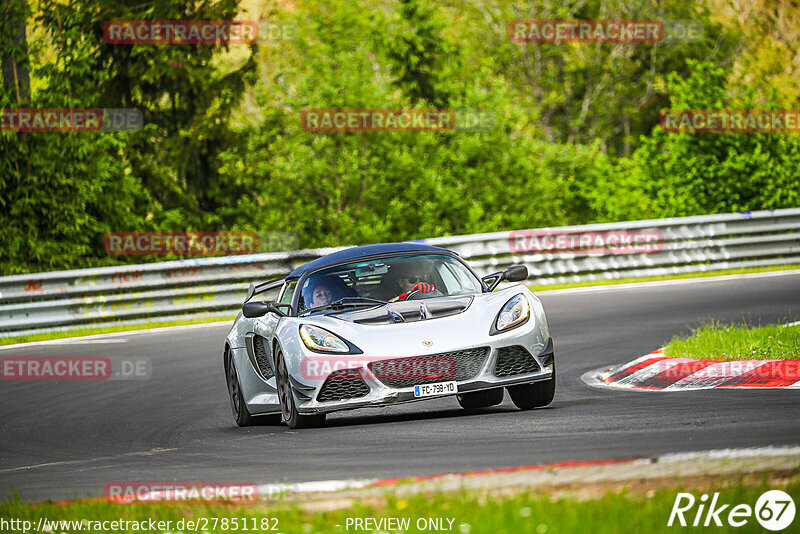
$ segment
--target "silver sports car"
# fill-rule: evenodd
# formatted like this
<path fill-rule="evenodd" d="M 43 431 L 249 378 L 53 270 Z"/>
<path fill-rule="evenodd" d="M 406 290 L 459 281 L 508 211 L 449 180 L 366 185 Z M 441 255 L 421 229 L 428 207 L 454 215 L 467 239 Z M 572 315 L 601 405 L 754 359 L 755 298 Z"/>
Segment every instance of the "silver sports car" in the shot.
<path fill-rule="evenodd" d="M 524 410 L 548 405 L 553 399 L 556 379 L 553 346 L 541 301 L 524 285 L 513 284 L 496 291 L 499 283 L 527 280 L 527 267 L 517 266 L 480 278 L 455 252 L 414 242 L 354 247 L 319 258 L 298 267 L 283 278 L 251 286 L 242 309 L 227 336 L 224 349 L 224 367 L 233 414 L 238 425 L 285 422 L 291 428 L 323 425 L 327 412 L 455 395 L 461 406 L 468 409 L 488 407 L 502 402 L 505 387 L 515 405 Z M 277 292 L 275 300 L 263 301 L 264 296 Z"/>

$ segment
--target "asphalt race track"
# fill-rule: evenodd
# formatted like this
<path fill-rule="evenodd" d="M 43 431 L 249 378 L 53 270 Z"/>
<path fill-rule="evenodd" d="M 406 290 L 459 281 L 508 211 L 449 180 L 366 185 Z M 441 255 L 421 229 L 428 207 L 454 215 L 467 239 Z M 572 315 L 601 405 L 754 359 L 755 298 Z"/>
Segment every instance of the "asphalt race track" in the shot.
<path fill-rule="evenodd" d="M 550 408 L 518 412 L 507 397 L 499 407 L 469 413 L 460 409 L 454 397 L 387 408 L 358 410 L 330 415 L 326 428 L 292 431 L 283 426 L 236 428 L 231 416 L 222 369 L 222 345 L 227 327 L 218 326 L 153 333 L 120 334 L 91 343 L 73 342 L 0 350 L 0 356 L 99 356 L 146 357 L 152 360 L 152 378 L 138 381 L 0 381 L 0 495 L 7 496 L 13 487 L 24 500 L 59 499 L 102 495 L 104 484 L 114 481 L 249 481 L 259 483 L 359 478 L 383 478 L 598 458 L 627 458 L 675 452 L 738 447 L 800 444 L 800 390 L 727 390 L 670 393 L 622 391 L 589 387 L 580 378 L 585 371 L 624 362 L 658 348 L 675 333 L 684 333 L 705 318 L 739 321 L 744 315 L 767 322 L 800 318 L 800 272 L 732 280 L 678 281 L 666 284 L 541 294 L 555 341 L 558 378 L 556 397 Z"/>

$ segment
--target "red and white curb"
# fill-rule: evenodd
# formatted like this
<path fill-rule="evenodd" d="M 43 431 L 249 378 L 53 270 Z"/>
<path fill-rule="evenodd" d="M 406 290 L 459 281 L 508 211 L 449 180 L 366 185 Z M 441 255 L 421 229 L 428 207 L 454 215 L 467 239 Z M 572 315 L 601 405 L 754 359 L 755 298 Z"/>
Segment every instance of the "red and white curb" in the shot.
<path fill-rule="evenodd" d="M 620 366 L 603 371 L 596 377 L 595 384 L 627 389 L 672 391 L 726 388 L 741 388 L 752 389 L 767 388 L 800 389 L 800 359 L 772 360 L 741 360 L 737 361 L 717 360 L 697 360 L 689 358 L 668 358 L 660 349 Z"/>
<path fill-rule="evenodd" d="M 552 474 L 561 473 L 582 473 L 581 468 L 615 468 L 627 466 L 647 466 L 653 464 L 672 464 L 689 461 L 722 460 L 738 460 L 762 458 L 800 458 L 800 446 L 765 446 L 761 447 L 719 449 L 668 453 L 657 456 L 648 456 L 614 459 L 572 460 L 546 464 L 527 465 L 503 468 L 495 468 L 466 472 L 448 473 L 384 479 L 336 480 L 291 484 L 268 484 L 259 486 L 261 496 L 277 495 L 276 488 L 280 488 L 286 493 L 319 493 L 353 489 L 390 487 L 402 482 L 404 487 L 410 483 L 421 483 L 470 479 L 490 476 L 544 472 Z"/>
<path fill-rule="evenodd" d="M 236 498 L 214 500 L 213 497 L 203 504 L 236 504 L 240 505 L 253 504 L 259 500 L 267 500 L 278 499 L 294 495 L 334 493 L 340 491 L 387 487 L 400 483 L 418 483 L 502 474 L 594 467 L 651 463 L 655 459 L 647 458 L 626 458 L 618 459 L 572 460 L 547 464 L 528 465 L 504 468 L 495 468 L 469 472 L 436 474 L 384 479 L 359 479 L 314 481 L 308 482 L 256 484 L 251 482 L 228 483 L 224 482 L 180 482 L 176 483 L 158 482 L 159 489 L 155 491 L 144 491 L 138 490 L 130 494 L 111 495 L 75 500 L 63 500 L 52 503 L 59 505 L 69 505 L 78 502 L 107 502 L 117 504 L 161 504 L 202 503 L 205 490 L 224 488 L 228 494 L 237 494 Z M 125 483 L 113 483 L 134 487 L 154 486 L 154 482 L 130 481 Z"/>
<path fill-rule="evenodd" d="M 533 478 L 535 473 L 548 473 L 548 480 L 579 478 L 583 480 L 586 468 L 615 469 L 637 466 L 644 467 L 654 464 L 673 464 L 690 461 L 771 458 L 800 458 L 800 446 L 768 446 L 752 448 L 678 452 L 658 456 L 614 459 L 574 460 L 547 464 L 527 465 L 503 468 L 496 468 L 467 472 L 415 476 L 401 478 L 333 480 L 293 483 L 247 484 L 248 489 L 256 488 L 255 499 L 237 504 L 254 504 L 259 500 L 278 499 L 294 495 L 335 493 L 339 491 L 399 487 L 408 488 L 410 483 L 449 482 L 468 479 L 485 480 L 480 477 L 494 477 L 495 481 L 499 480 L 496 475 L 530 474 Z M 54 503 L 62 505 L 93 501 L 103 501 L 119 504 L 179 504 L 196 502 L 197 498 L 176 498 L 174 494 L 168 499 L 164 493 L 138 494 L 133 498 L 101 497 L 71 501 L 61 501 Z M 196 482 L 187 484 L 208 485 L 213 483 Z M 613 478 L 618 480 L 617 471 L 612 471 Z M 227 504 L 217 502 L 209 504 Z M 394 486 L 402 482 L 402 486 Z"/>
<path fill-rule="evenodd" d="M 449 473 L 381 479 L 332 480 L 287 484 L 269 484 L 259 485 L 259 496 L 266 497 L 287 494 L 337 492 L 336 491 L 390 486 L 400 483 L 411 483 L 430 482 L 439 480 L 525 472 L 546 471 L 557 469 L 570 469 L 584 467 L 604 466 L 637 463 L 641 462 L 650 463 L 652 459 L 644 458 L 625 458 L 618 459 L 572 460 L 547 464 L 527 465 L 503 468 L 495 468 L 475 471 L 455 473 Z"/>

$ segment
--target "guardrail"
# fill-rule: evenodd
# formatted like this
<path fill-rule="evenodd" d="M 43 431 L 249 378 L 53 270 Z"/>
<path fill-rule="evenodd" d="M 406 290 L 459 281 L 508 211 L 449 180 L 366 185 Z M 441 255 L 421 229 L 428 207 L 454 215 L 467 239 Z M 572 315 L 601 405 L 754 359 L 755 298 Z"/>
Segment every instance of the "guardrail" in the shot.
<path fill-rule="evenodd" d="M 712 270 L 800 263 L 800 208 L 538 229 L 433 238 L 421 242 L 455 250 L 482 275 L 521 263 L 528 267 L 532 282 L 542 284 L 707 271 Z M 196 313 L 234 313 L 240 306 L 250 281 L 279 277 L 301 264 L 342 248 L 326 248 L 250 255 L 195 259 L 147 264 L 31 274 L 0 277 L 0 335 L 76 327 L 112 321 L 169 318 Z"/>

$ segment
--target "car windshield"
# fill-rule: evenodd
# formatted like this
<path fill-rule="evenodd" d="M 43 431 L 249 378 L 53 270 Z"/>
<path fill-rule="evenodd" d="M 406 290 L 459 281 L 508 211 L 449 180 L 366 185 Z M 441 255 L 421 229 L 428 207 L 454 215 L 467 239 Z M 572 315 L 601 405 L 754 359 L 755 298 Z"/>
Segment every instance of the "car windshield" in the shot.
<path fill-rule="evenodd" d="M 445 296 L 466 295 L 480 293 L 482 289 L 480 282 L 459 260 L 446 255 L 432 255 L 402 256 L 355 262 L 327 269 L 311 274 L 305 281 L 301 289 L 298 311 L 303 312 L 340 302 L 349 305 L 374 305 L 401 300 L 420 300 Z"/>

